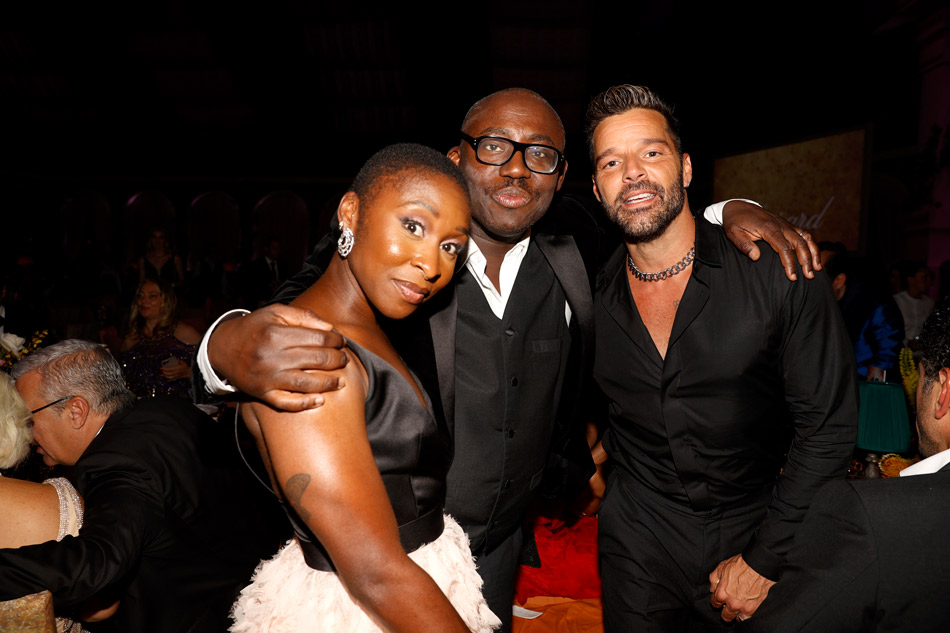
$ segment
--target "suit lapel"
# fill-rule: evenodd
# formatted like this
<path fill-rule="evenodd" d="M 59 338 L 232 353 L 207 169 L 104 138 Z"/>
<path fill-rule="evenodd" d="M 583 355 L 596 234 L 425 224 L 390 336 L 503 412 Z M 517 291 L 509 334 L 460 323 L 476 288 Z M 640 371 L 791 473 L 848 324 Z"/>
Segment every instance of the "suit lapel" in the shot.
<path fill-rule="evenodd" d="M 551 267 L 564 291 L 574 317 L 581 331 L 583 351 L 591 350 L 593 327 L 593 305 L 590 288 L 583 260 L 572 237 L 568 236 L 555 236 L 544 234 L 537 234 L 533 239 Z"/>
<path fill-rule="evenodd" d="M 555 274 L 565 294 L 581 333 L 584 358 L 593 345 L 593 306 L 590 289 L 583 260 L 572 237 L 541 234 L 532 237 Z M 456 330 L 458 306 L 454 284 L 440 294 L 446 297 L 445 306 L 435 306 L 429 321 L 438 375 L 440 393 L 445 419 L 450 432 L 454 434 L 455 364 Z M 470 274 L 465 267 L 461 267 L 455 275 Z"/>

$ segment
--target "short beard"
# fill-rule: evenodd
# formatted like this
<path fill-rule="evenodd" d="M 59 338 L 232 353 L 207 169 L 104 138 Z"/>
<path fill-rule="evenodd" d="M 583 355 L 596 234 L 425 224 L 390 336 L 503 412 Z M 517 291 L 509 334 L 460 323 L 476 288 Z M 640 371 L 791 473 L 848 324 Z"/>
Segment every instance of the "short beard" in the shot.
<path fill-rule="evenodd" d="M 643 181 L 625 186 L 611 206 L 606 200 L 602 202 L 607 215 L 623 232 L 627 243 L 649 243 L 659 238 L 683 210 L 685 202 L 685 188 L 682 184 L 682 169 L 681 167 L 677 179 L 669 191 L 657 183 L 650 181 Z M 657 198 L 651 207 L 631 214 L 623 211 L 623 200 L 633 192 L 640 190 L 646 190 L 654 192 Z M 636 216 L 642 217 L 649 214 L 639 225 L 633 221 Z"/>

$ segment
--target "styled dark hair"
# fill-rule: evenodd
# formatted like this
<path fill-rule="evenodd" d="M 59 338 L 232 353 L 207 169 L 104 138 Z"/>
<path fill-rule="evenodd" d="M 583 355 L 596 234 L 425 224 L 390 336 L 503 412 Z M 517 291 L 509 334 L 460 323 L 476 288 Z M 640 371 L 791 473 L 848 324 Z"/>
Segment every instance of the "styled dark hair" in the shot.
<path fill-rule="evenodd" d="M 592 99 L 587 108 L 585 120 L 585 128 L 591 162 L 594 163 L 594 147 L 593 138 L 595 129 L 606 118 L 636 109 L 644 109 L 653 110 L 664 116 L 669 134 L 673 138 L 676 151 L 679 155 L 683 154 L 679 123 L 673 113 L 673 108 L 647 87 L 623 84 L 606 89 Z"/>
<path fill-rule="evenodd" d="M 380 186 L 384 183 L 393 181 L 397 177 L 412 178 L 422 173 L 441 174 L 458 185 L 470 203 L 468 187 L 457 166 L 446 156 L 429 147 L 412 143 L 404 143 L 387 146 L 371 156 L 359 171 L 350 188 L 359 197 L 361 204 L 371 204 Z"/>
<path fill-rule="evenodd" d="M 925 262 L 918 260 L 901 260 L 898 264 L 901 275 L 902 285 L 906 290 L 907 284 L 907 279 L 912 277 L 922 270 L 929 270 L 929 268 Z"/>
<path fill-rule="evenodd" d="M 921 362 L 924 372 L 924 379 L 930 381 L 935 380 L 940 369 L 950 366 L 950 297 L 941 299 L 932 314 L 925 320 L 918 338 Z"/>

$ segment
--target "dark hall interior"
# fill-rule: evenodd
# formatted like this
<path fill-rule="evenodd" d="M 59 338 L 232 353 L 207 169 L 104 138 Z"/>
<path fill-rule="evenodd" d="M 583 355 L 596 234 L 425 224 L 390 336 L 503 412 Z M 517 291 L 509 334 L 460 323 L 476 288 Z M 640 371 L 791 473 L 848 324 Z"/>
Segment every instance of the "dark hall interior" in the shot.
<path fill-rule="evenodd" d="M 560 112 L 568 132 L 566 192 L 590 196 L 590 168 L 582 129 L 585 104 L 596 93 L 616 83 L 646 84 L 675 104 L 695 173 L 690 205 L 697 210 L 714 198 L 714 162 L 721 158 L 856 130 L 866 133 L 858 250 L 888 265 L 901 258 L 924 259 L 934 271 L 950 256 L 950 11 L 940 0 L 891 0 L 789 3 L 629 2 L 618 5 L 561 0 L 483 5 L 332 3 L 295 0 L 268 3 L 178 2 L 127 3 L 121 9 L 72 5 L 6 9 L 0 32 L 0 112 L 5 123 L 0 180 L 6 246 L 0 253 L 3 277 L 36 306 L 30 327 L 52 327 L 58 337 L 90 334 L 98 324 L 97 306 L 106 301 L 119 312 L 134 291 L 135 265 L 150 227 L 165 226 L 190 272 L 208 257 L 230 272 L 259 254 L 265 236 L 280 236 L 288 268 L 296 269 L 325 229 L 338 199 L 363 161 L 381 146 L 400 141 L 422 142 L 444 151 L 456 144 L 460 121 L 473 101 L 495 90 L 518 85 L 537 90 Z M 775 208 L 790 217 L 801 209 Z"/>

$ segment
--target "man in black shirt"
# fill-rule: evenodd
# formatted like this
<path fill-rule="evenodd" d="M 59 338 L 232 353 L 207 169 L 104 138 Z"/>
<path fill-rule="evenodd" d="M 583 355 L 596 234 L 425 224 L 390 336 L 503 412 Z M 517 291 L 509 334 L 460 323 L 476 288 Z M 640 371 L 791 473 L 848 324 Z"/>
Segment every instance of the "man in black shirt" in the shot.
<path fill-rule="evenodd" d="M 625 242 L 600 274 L 595 302 L 595 377 L 609 402 L 609 424 L 602 445 L 615 464 L 602 507 L 599 537 L 606 631 L 647 631 L 720 630 L 728 620 L 750 617 L 773 584 L 796 529 L 815 492 L 829 479 L 844 475 L 854 445 L 857 416 L 853 353 L 827 281 L 789 282 L 767 252 L 761 262 L 752 262 L 729 245 L 720 229 L 693 218 L 685 193 L 693 174 L 689 156 L 683 153 L 672 111 L 645 87 L 617 86 L 595 97 L 587 112 L 595 194 L 624 235 Z"/>

